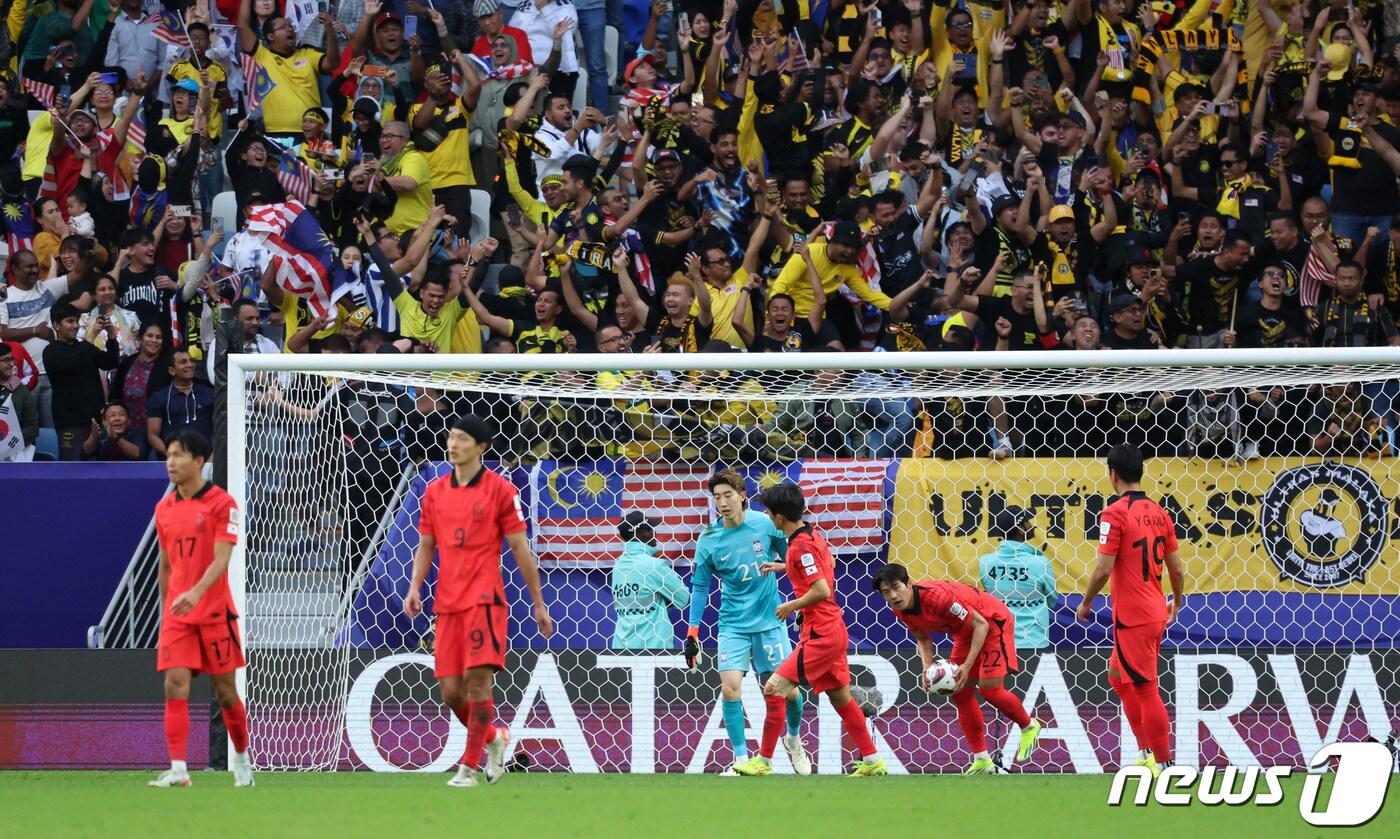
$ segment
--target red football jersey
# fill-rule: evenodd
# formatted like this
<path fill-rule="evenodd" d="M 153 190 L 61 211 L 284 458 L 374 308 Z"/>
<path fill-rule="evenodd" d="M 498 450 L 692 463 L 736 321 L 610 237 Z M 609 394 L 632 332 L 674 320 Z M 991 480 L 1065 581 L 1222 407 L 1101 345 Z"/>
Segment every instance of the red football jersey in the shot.
<path fill-rule="evenodd" d="M 1173 522 L 1169 513 L 1141 492 L 1128 492 L 1102 512 L 1099 528 L 1099 553 L 1115 556 L 1111 579 L 1111 602 L 1115 625 L 1127 627 L 1167 620 L 1167 608 L 1161 585 L 1165 556 L 1179 549 Z"/>
<path fill-rule="evenodd" d="M 801 637 L 830 637 L 847 631 L 837 598 L 834 574 L 834 563 L 827 541 L 806 524 L 793 533 L 789 541 L 786 557 L 786 573 L 798 598 L 806 595 L 816 579 L 825 579 L 832 596 L 802 611 Z"/>
<path fill-rule="evenodd" d="M 517 489 L 509 481 L 493 471 L 484 468 L 465 485 L 459 485 L 454 472 L 436 479 L 427 486 L 422 502 L 419 525 L 420 532 L 435 538 L 438 557 L 438 574 L 434 598 L 434 612 L 441 613 L 460 611 L 478 605 L 505 604 L 505 594 L 500 565 L 503 537 L 526 529 Z"/>
<path fill-rule="evenodd" d="M 158 542 L 168 558 L 171 568 L 163 610 L 163 620 L 194 624 L 226 621 L 234 609 L 226 574 L 222 575 L 202 597 L 194 610 L 182 616 L 174 616 L 170 610 L 171 601 L 198 584 L 214 560 L 214 547 L 217 542 L 237 543 L 240 530 L 239 512 L 233 499 L 226 491 L 212 483 L 207 483 L 190 498 L 181 498 L 177 490 L 164 497 L 157 505 L 155 514 Z"/>
<path fill-rule="evenodd" d="M 914 583 L 915 601 L 908 611 L 891 606 L 897 617 L 912 630 L 934 633 L 944 633 L 957 637 L 971 638 L 973 624 L 968 618 L 973 610 L 989 621 L 1010 616 L 1006 606 L 994 596 L 961 582 L 946 580 Z"/>

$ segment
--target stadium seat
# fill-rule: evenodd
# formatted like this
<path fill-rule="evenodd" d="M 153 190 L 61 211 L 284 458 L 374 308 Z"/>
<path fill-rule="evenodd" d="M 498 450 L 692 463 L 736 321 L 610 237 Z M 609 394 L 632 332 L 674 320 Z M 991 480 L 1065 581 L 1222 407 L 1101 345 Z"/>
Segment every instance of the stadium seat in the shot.
<path fill-rule="evenodd" d="M 618 72 L 618 51 L 620 47 L 620 34 L 617 28 L 608 25 L 605 30 L 605 46 L 609 83 L 610 88 L 617 82 Z"/>
<path fill-rule="evenodd" d="M 56 430 L 51 428 L 40 428 L 35 450 L 34 461 L 57 461 L 59 457 L 59 444 Z"/>
<path fill-rule="evenodd" d="M 491 195 L 489 191 L 478 189 L 471 189 L 471 212 L 472 218 L 469 230 L 469 237 L 474 244 L 490 235 L 490 217 Z"/>
<path fill-rule="evenodd" d="M 587 94 L 589 74 L 586 69 L 580 67 L 578 73 L 578 77 L 573 97 L 572 106 L 576 113 L 582 113 L 588 103 Z"/>
<path fill-rule="evenodd" d="M 237 205 L 235 193 L 231 191 L 224 191 L 215 196 L 211 209 L 211 230 L 214 224 L 220 225 L 226 238 L 232 236 L 237 229 Z"/>

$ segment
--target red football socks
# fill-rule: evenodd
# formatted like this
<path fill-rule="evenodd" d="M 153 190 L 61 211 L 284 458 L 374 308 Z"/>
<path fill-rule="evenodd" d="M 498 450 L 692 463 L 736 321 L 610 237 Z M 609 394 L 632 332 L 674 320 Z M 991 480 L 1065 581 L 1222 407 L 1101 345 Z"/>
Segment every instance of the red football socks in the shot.
<path fill-rule="evenodd" d="M 959 722 L 971 751 L 975 754 L 987 751 L 984 718 L 974 688 L 966 687 L 951 696 L 957 708 Z"/>
<path fill-rule="evenodd" d="M 1157 683 L 1153 682 L 1132 685 L 1132 692 L 1136 694 L 1141 721 L 1141 730 L 1138 740 L 1142 746 L 1151 750 L 1157 762 L 1166 764 L 1172 760 L 1169 719 Z"/>
<path fill-rule="evenodd" d="M 165 699 L 164 728 L 170 760 L 175 761 L 187 761 L 189 721 L 188 699 L 180 700 Z"/>
<path fill-rule="evenodd" d="M 995 688 L 980 690 L 981 696 L 993 706 L 1023 729 L 1030 725 L 1030 718 L 1021 701 L 1012 693 L 1003 687 L 999 686 Z"/>
<path fill-rule="evenodd" d="M 479 766 L 483 747 L 494 737 L 495 731 L 492 721 L 494 717 L 494 703 L 491 698 L 483 701 L 466 703 L 466 710 L 468 734 L 466 747 L 460 764 L 474 769 Z"/>
<path fill-rule="evenodd" d="M 859 752 L 863 758 L 870 758 L 876 754 L 876 749 L 864 715 L 858 702 L 853 700 L 835 709 L 841 718 L 845 732 L 849 735 L 856 745 Z"/>
<path fill-rule="evenodd" d="M 785 698 L 776 694 L 765 696 L 766 712 L 763 727 L 759 753 L 760 756 L 771 761 L 778 739 L 786 727 L 786 720 L 787 704 Z"/>
<path fill-rule="evenodd" d="M 1117 681 L 1110 679 L 1110 685 L 1119 697 L 1122 704 L 1130 726 L 1138 745 L 1138 749 L 1146 749 L 1150 747 L 1143 728 L 1142 713 L 1138 696 L 1131 682 L 1127 680 L 1121 680 Z"/>
<path fill-rule="evenodd" d="M 222 717 L 236 753 L 242 754 L 247 752 L 248 744 L 248 734 L 246 710 L 244 703 L 239 699 L 235 704 L 221 709 Z"/>

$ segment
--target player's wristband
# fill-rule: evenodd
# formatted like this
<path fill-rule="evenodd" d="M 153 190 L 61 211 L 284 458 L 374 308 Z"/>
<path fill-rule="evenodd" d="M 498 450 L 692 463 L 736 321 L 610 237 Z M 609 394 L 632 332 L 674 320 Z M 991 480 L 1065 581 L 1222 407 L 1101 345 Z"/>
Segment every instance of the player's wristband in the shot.
<path fill-rule="evenodd" d="M 687 633 L 687 638 L 698 638 L 699 628 L 698 626 L 689 626 Z"/>

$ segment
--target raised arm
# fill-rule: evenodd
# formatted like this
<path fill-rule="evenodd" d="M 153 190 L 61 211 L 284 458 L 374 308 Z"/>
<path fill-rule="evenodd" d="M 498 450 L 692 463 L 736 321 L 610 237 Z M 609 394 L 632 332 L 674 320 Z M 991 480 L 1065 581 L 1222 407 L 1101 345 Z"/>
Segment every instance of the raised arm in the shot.
<path fill-rule="evenodd" d="M 480 300 L 474 291 L 468 288 L 463 290 L 471 308 L 480 322 L 494 333 L 507 336 L 512 335 L 512 323 L 509 319 L 501 317 L 490 312 Z"/>
<path fill-rule="evenodd" d="M 258 38 L 252 27 L 252 0 L 241 0 L 239 7 L 237 23 L 238 30 L 239 46 L 242 52 L 251 54 L 257 50 Z M 371 2 L 378 2 L 378 0 L 367 0 L 366 5 Z"/>
<path fill-rule="evenodd" d="M 572 270 L 567 262 L 560 270 L 561 287 L 566 306 L 573 315 L 589 332 L 597 331 L 599 318 L 585 306 L 572 280 Z M 613 257 L 615 269 L 620 275 L 622 269 L 618 269 L 617 252 L 623 252 L 625 258 L 625 252 L 618 248 Z"/>

